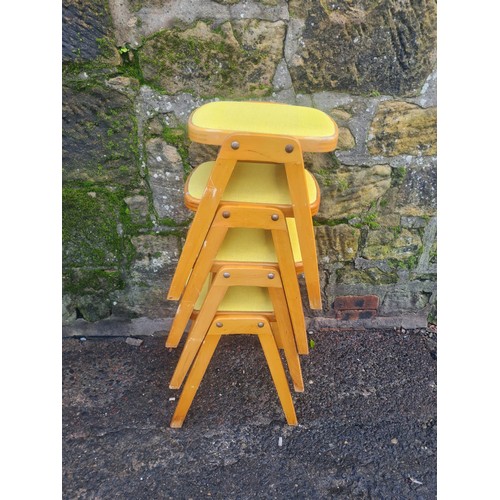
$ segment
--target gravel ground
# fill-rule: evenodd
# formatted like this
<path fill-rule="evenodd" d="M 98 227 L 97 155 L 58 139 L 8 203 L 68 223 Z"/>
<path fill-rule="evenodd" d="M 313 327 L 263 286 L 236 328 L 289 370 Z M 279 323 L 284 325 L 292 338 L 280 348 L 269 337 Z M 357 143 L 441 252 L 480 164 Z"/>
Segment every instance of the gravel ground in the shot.
<path fill-rule="evenodd" d="M 297 427 L 287 426 L 257 338 L 248 335 L 222 338 L 182 429 L 170 429 L 169 424 L 180 391 L 168 389 L 168 382 L 180 353 L 179 349 L 165 350 L 163 337 L 148 337 L 139 345 L 128 344 L 125 338 L 63 339 L 63 499 L 195 499 L 202 498 L 241 499 L 306 499 L 325 498 L 428 499 L 436 497 L 436 332 L 431 330 L 409 331 L 323 331 L 312 334 L 315 344 L 309 355 L 301 357 L 305 387 L 304 393 L 292 393 L 299 422 Z"/>

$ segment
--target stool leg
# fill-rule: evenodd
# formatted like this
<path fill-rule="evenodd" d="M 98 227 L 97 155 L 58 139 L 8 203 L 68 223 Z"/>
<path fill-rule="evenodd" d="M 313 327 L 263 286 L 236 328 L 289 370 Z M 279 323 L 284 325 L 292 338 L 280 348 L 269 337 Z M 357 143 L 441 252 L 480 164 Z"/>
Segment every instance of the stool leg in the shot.
<path fill-rule="evenodd" d="M 272 301 L 275 314 L 280 332 L 280 336 L 292 381 L 296 392 L 304 392 L 304 386 L 300 362 L 293 335 L 293 330 L 290 321 L 285 297 L 282 288 L 269 288 L 268 290 Z"/>
<path fill-rule="evenodd" d="M 272 235 L 280 269 L 281 277 L 288 305 L 290 317 L 293 327 L 294 334 L 297 345 L 298 354 L 307 354 L 309 353 L 301 295 L 295 270 L 295 264 L 291 247 L 288 235 L 283 231 L 273 230 Z"/>
<path fill-rule="evenodd" d="M 270 332 L 259 332 L 258 336 L 276 388 L 288 425 L 296 425 L 298 423 L 291 395 L 286 377 L 277 348 L 272 335 Z"/>
<path fill-rule="evenodd" d="M 183 291 L 190 273 L 198 256 L 206 237 L 220 201 L 227 184 L 232 174 L 236 160 L 226 160 L 218 158 L 215 164 L 209 178 L 202 198 L 190 228 L 169 290 L 167 296 L 167 300 L 178 300 Z"/>
<path fill-rule="evenodd" d="M 209 333 L 205 338 L 188 376 L 187 380 L 180 397 L 170 424 L 171 428 L 181 428 L 200 384 L 220 339 L 221 335 Z"/>
<path fill-rule="evenodd" d="M 275 340 L 276 345 L 278 349 L 283 349 L 283 343 L 281 339 L 281 333 L 279 329 L 278 323 L 274 321 L 275 322 L 270 322 L 270 326 Z"/>
<path fill-rule="evenodd" d="M 211 286 L 198 316 L 188 336 L 180 357 L 173 374 L 169 386 L 172 389 L 179 389 L 192 363 L 216 313 L 219 305 L 226 292 L 227 287 L 219 286 Z"/>
<path fill-rule="evenodd" d="M 200 292 L 208 275 L 219 248 L 227 232 L 228 227 L 213 226 L 210 230 L 205 243 L 188 281 L 180 302 L 169 333 L 166 342 L 166 347 L 177 347 L 186 326 L 192 313 Z"/>
<path fill-rule="evenodd" d="M 315 238 L 306 186 L 305 175 L 303 167 L 293 163 L 286 163 L 285 167 L 290 194 L 292 201 L 300 247 L 303 259 L 304 275 L 309 299 L 310 307 L 316 310 L 322 309 L 322 304 L 318 265 L 316 251 Z"/>

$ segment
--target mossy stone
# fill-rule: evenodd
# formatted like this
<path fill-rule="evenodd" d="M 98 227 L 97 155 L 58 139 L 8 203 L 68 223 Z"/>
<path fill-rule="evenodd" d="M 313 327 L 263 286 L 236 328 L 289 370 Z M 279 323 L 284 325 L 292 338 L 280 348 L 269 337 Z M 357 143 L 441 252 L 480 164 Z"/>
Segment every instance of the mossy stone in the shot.
<path fill-rule="evenodd" d="M 398 101 L 386 101 L 381 103 L 371 125 L 368 138 L 368 151 L 373 155 L 393 156 L 400 155 L 435 155 L 437 151 L 437 115 L 436 108 L 429 108 L 423 109 L 414 104 Z"/>
<path fill-rule="evenodd" d="M 437 167 L 433 158 L 425 163 L 420 165 L 416 162 L 405 167 L 397 167 L 392 169 L 391 186 L 384 194 L 378 205 L 382 217 L 397 213 L 401 218 L 402 225 L 410 228 L 425 227 L 425 221 L 436 214 L 437 206 Z"/>
<path fill-rule="evenodd" d="M 121 60 L 114 41 L 113 30 L 113 23 L 106 0 L 64 0 L 62 4 L 62 62 L 70 62 L 84 63 L 90 61 L 94 63 L 99 62 L 114 65 L 119 65 Z"/>
<path fill-rule="evenodd" d="M 133 187 L 139 185 L 139 147 L 136 118 L 133 99 L 119 91 L 97 83 L 85 89 L 77 89 L 67 85 L 63 87 L 63 135 L 62 139 L 63 151 L 62 157 L 63 171 L 63 181 L 86 181 Z"/>
<path fill-rule="evenodd" d="M 356 256 L 358 249 L 360 234 L 360 230 L 345 224 L 341 224 L 333 226 L 316 226 L 315 231 L 319 261 L 323 263 L 345 261 L 352 261 Z"/>
<path fill-rule="evenodd" d="M 391 180 L 391 169 L 389 165 L 377 165 L 370 167 L 352 167 L 342 166 L 334 170 L 326 168 L 318 169 L 315 164 L 313 171 L 320 185 L 322 197 L 318 217 L 325 220 L 345 218 L 366 211 L 383 196 L 390 186 Z"/>
<path fill-rule="evenodd" d="M 229 97 L 262 96 L 269 94 L 272 90 L 272 80 L 277 66 L 282 56 L 285 31 L 285 25 L 283 21 L 272 22 L 253 19 L 226 22 L 215 28 L 202 21 L 183 31 L 177 28 L 163 31 L 146 40 L 140 52 L 141 67 L 144 79 L 169 94 L 175 94 L 181 92 L 191 92 L 196 95 Z"/>
<path fill-rule="evenodd" d="M 78 188 L 64 187 L 62 195 L 63 267 L 80 267 L 106 269 L 117 268 L 120 264 L 122 252 L 122 238 L 118 231 L 122 202 L 115 193 L 104 189 L 97 191 L 87 188 Z"/>
<path fill-rule="evenodd" d="M 336 271 L 337 278 L 336 283 L 339 284 L 356 285 L 361 284 L 380 285 L 397 283 L 399 279 L 396 271 L 391 271 L 387 272 L 377 268 L 359 269 L 343 268 Z"/>
<path fill-rule="evenodd" d="M 374 230 L 369 230 L 365 244 L 360 253 L 362 257 L 373 260 L 393 259 L 398 260 L 403 260 L 418 255 L 422 248 L 422 241 L 417 232 L 413 232 L 405 228 L 397 231 L 387 228 L 382 228 Z"/>
<path fill-rule="evenodd" d="M 304 26 L 297 51 L 291 59 L 289 67 L 295 90 L 306 93 L 317 91 L 333 90 L 368 94 L 373 93 L 395 95 L 416 95 L 435 65 L 437 9 L 435 0 L 413 0 L 409 2 L 401 2 L 397 0 L 352 0 L 344 2 L 332 2 L 312 0 L 291 0 L 288 5 L 292 18 L 302 19 Z"/>

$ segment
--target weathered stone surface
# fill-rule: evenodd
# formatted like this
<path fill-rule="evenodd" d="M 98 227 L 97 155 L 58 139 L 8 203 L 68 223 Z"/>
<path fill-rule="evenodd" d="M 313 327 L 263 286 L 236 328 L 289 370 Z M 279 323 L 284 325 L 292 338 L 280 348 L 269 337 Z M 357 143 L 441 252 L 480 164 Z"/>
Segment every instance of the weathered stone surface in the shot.
<path fill-rule="evenodd" d="M 229 20 L 254 19 L 269 21 L 288 20 L 288 9 L 286 0 L 208 0 L 193 2 L 182 0 L 133 0 L 126 2 L 119 0 L 109 0 L 116 29 L 116 38 L 119 45 L 129 44 L 134 47 L 140 46 L 142 40 L 160 31 L 181 25 L 185 26 L 200 20 L 209 20 L 217 25 Z"/>
<path fill-rule="evenodd" d="M 134 195 L 126 198 L 124 200 L 127 205 L 130 214 L 131 222 L 138 225 L 142 226 L 146 226 L 150 223 L 149 214 L 149 203 L 147 197 L 143 195 Z"/>
<path fill-rule="evenodd" d="M 62 259 L 63 266 L 72 267 L 99 268 L 110 268 L 119 266 L 121 254 L 121 238 L 119 232 L 121 203 L 114 193 L 104 190 L 97 192 L 84 189 L 77 189 L 63 188 L 62 207 L 63 252 Z"/>
<path fill-rule="evenodd" d="M 380 211 L 376 213 L 376 223 L 380 226 L 392 228 L 400 227 L 401 223 L 401 216 L 396 213 L 388 213 L 385 211 L 380 210 Z M 380 202 L 378 205 L 380 206 Z"/>
<path fill-rule="evenodd" d="M 63 320 L 66 323 L 65 319 L 69 317 L 73 319 L 82 318 L 87 321 L 94 322 L 109 317 L 111 313 L 112 305 L 112 295 L 124 287 L 121 271 L 117 268 L 111 267 L 107 269 L 77 268 L 63 268 L 63 295 L 64 299 Z"/>
<path fill-rule="evenodd" d="M 292 82 L 290 74 L 288 68 L 284 59 L 282 59 L 277 66 L 275 74 L 273 78 L 273 85 L 274 89 L 279 90 L 284 90 L 292 88 Z"/>
<path fill-rule="evenodd" d="M 423 236 L 423 250 L 416 269 L 416 272 L 420 274 L 436 273 L 437 257 L 437 242 L 436 238 L 437 234 L 437 219 L 435 217 L 430 220 L 425 229 Z"/>
<path fill-rule="evenodd" d="M 361 270 L 345 267 L 336 271 L 336 284 L 359 284 L 382 285 L 386 284 L 397 283 L 399 279 L 396 271 L 391 271 L 385 272 L 378 268 L 370 268 Z"/>
<path fill-rule="evenodd" d="M 325 169 L 313 169 L 321 188 L 322 197 L 318 217 L 326 219 L 342 218 L 355 215 L 367 210 L 373 202 L 377 201 L 390 187 L 391 179 L 391 168 L 387 165 L 378 165 L 371 167 L 341 167 L 333 171 Z"/>
<path fill-rule="evenodd" d="M 62 321 L 63 325 L 69 324 L 76 320 L 77 318 L 76 310 L 72 303 L 71 297 L 67 294 L 63 294 L 62 299 Z"/>
<path fill-rule="evenodd" d="M 62 7 L 62 56 L 63 62 L 81 62 L 98 61 L 114 65 L 120 64 L 121 58 L 114 44 L 112 20 L 105 0 L 63 0 Z"/>
<path fill-rule="evenodd" d="M 411 228 L 409 229 L 420 228 L 424 227 L 428 224 L 425 218 L 416 216 L 405 216 L 401 217 L 401 226 L 404 227 Z"/>
<path fill-rule="evenodd" d="M 315 227 L 315 233 L 317 245 L 318 258 L 321 263 L 325 263 L 343 261 L 349 261 L 353 260 L 357 253 L 360 234 L 360 230 L 352 227 L 346 224 L 341 224 L 334 226 L 319 226 Z"/>
<path fill-rule="evenodd" d="M 62 240 L 63 246 L 63 293 L 66 297 L 64 317 L 82 317 L 88 321 L 95 321 L 109 316 L 111 312 L 111 294 L 123 287 L 122 269 L 131 256 L 131 247 L 123 232 L 128 220 L 124 214 L 124 202 L 116 193 L 101 188 L 95 191 L 89 191 L 85 189 L 74 189 L 65 187 L 63 191 L 63 228 Z"/>
<path fill-rule="evenodd" d="M 139 81 L 135 78 L 119 75 L 121 76 L 112 77 L 105 81 L 105 85 L 120 92 L 133 97 L 137 95 L 140 86 Z"/>
<path fill-rule="evenodd" d="M 137 129 L 133 100 L 122 93 L 108 87 L 96 85 L 86 89 L 77 91 L 69 87 L 63 87 L 63 107 L 62 111 L 63 125 L 62 147 L 63 181 L 77 180 L 129 185 L 137 184 L 138 178 L 138 163 L 139 159 Z"/>
<path fill-rule="evenodd" d="M 369 231 L 364 248 L 361 250 L 360 255 L 365 258 L 374 260 L 391 258 L 400 260 L 415 256 L 421 248 L 422 242 L 418 234 L 405 228 L 400 230 L 393 230 L 385 228 Z"/>
<path fill-rule="evenodd" d="M 290 4 L 291 17 L 302 18 L 304 25 L 301 43 L 297 45 L 297 52 L 289 59 L 290 69 L 295 89 L 304 92 L 319 90 L 344 90 L 350 92 L 373 92 L 396 95 L 415 95 L 420 89 L 425 79 L 432 70 L 435 63 L 436 29 L 436 2 L 432 0 L 412 0 L 401 2 L 394 0 L 383 2 L 371 0 L 355 0 L 347 2 L 319 2 L 312 0 L 292 0 Z"/>
<path fill-rule="evenodd" d="M 372 124 L 368 138 L 368 153 L 375 155 L 392 156 L 405 154 L 410 155 L 435 155 L 437 147 L 437 137 L 436 108 L 422 109 L 416 105 L 400 101 L 386 101 L 381 103 Z"/>
<path fill-rule="evenodd" d="M 79 296 L 76 300 L 77 310 L 84 319 L 90 322 L 95 322 L 106 318 L 111 315 L 111 301 L 110 294 L 113 290 L 107 290 L 103 291 L 95 291 L 92 294 Z"/>
<path fill-rule="evenodd" d="M 153 195 L 153 204 L 159 218 L 181 223 L 186 222 L 190 216 L 189 211 L 184 207 L 183 198 L 184 183 L 183 178 L 184 173 L 182 160 L 175 147 L 166 144 L 164 140 L 160 138 L 154 138 L 149 140 L 146 146 L 147 152 L 148 181 Z"/>
<path fill-rule="evenodd" d="M 178 303 L 166 300 L 166 295 L 179 255 L 179 241 L 177 235 L 147 235 L 132 237 L 132 243 L 136 252 L 135 258 L 129 270 L 126 288 L 114 293 L 113 315 L 119 317 L 146 316 L 150 318 L 173 317 Z"/>
<path fill-rule="evenodd" d="M 353 115 L 349 112 L 343 109 L 333 109 L 329 113 L 338 124 L 340 124 L 344 123 L 349 120 L 352 116 Z"/>
<path fill-rule="evenodd" d="M 399 286 L 394 290 L 387 293 L 382 302 L 380 308 L 380 315 L 394 315 L 400 313 L 412 311 L 417 311 L 423 309 L 428 303 L 428 296 L 425 292 L 412 290 L 409 290 L 403 286 Z"/>
<path fill-rule="evenodd" d="M 346 150 L 354 148 L 356 144 L 354 137 L 348 127 L 339 127 L 339 133 L 338 140 L 337 149 L 342 150 Z"/>
<path fill-rule="evenodd" d="M 174 29 L 161 32 L 145 42 L 141 52 L 141 62 L 144 78 L 172 94 L 189 91 L 199 95 L 212 95 L 228 97 L 261 96 L 272 90 L 272 81 L 278 64 L 282 56 L 285 25 L 282 21 L 273 22 L 246 19 L 238 21 L 227 22 L 215 29 L 201 20 L 194 26 L 184 31 Z"/>
<path fill-rule="evenodd" d="M 214 161 L 217 156 L 219 148 L 216 146 L 202 144 L 191 142 L 188 149 L 188 158 L 190 165 L 194 168 L 200 164 L 207 161 Z"/>
<path fill-rule="evenodd" d="M 408 100 L 424 108 L 437 106 L 437 71 L 433 71 L 428 77 L 424 83 L 422 87 L 420 95 L 416 97 Z"/>
<path fill-rule="evenodd" d="M 437 168 L 435 164 L 411 166 L 404 171 L 404 175 L 397 189 L 391 190 L 387 197 L 393 210 L 398 213 L 405 216 L 424 216 L 435 215 L 437 208 Z"/>
<path fill-rule="evenodd" d="M 165 123 L 159 115 L 157 115 L 152 118 L 148 120 L 145 126 L 145 131 L 148 136 L 158 136 L 162 135 L 163 130 L 165 126 Z"/>

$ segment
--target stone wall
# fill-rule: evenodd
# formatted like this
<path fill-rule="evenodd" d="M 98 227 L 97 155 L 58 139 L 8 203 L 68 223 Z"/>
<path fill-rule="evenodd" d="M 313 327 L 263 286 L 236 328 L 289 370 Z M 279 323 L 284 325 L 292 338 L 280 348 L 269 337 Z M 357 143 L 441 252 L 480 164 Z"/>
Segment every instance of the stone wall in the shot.
<path fill-rule="evenodd" d="M 307 312 L 311 327 L 420 327 L 436 320 L 436 2 L 429 0 L 347 0 L 338 3 L 324 0 L 226 0 L 195 2 L 182 0 L 63 0 L 63 322 L 66 335 L 79 335 L 89 331 L 108 334 L 149 333 L 166 330 L 177 304 L 164 300 L 192 214 L 182 204 L 183 179 L 195 165 L 215 156 L 216 149 L 189 142 L 186 133 L 187 118 L 193 109 L 213 99 L 267 100 L 315 107 L 333 116 L 340 128 L 339 146 L 335 153 L 306 155 L 306 164 L 321 185 L 322 201 L 315 222 L 325 309 Z"/>

